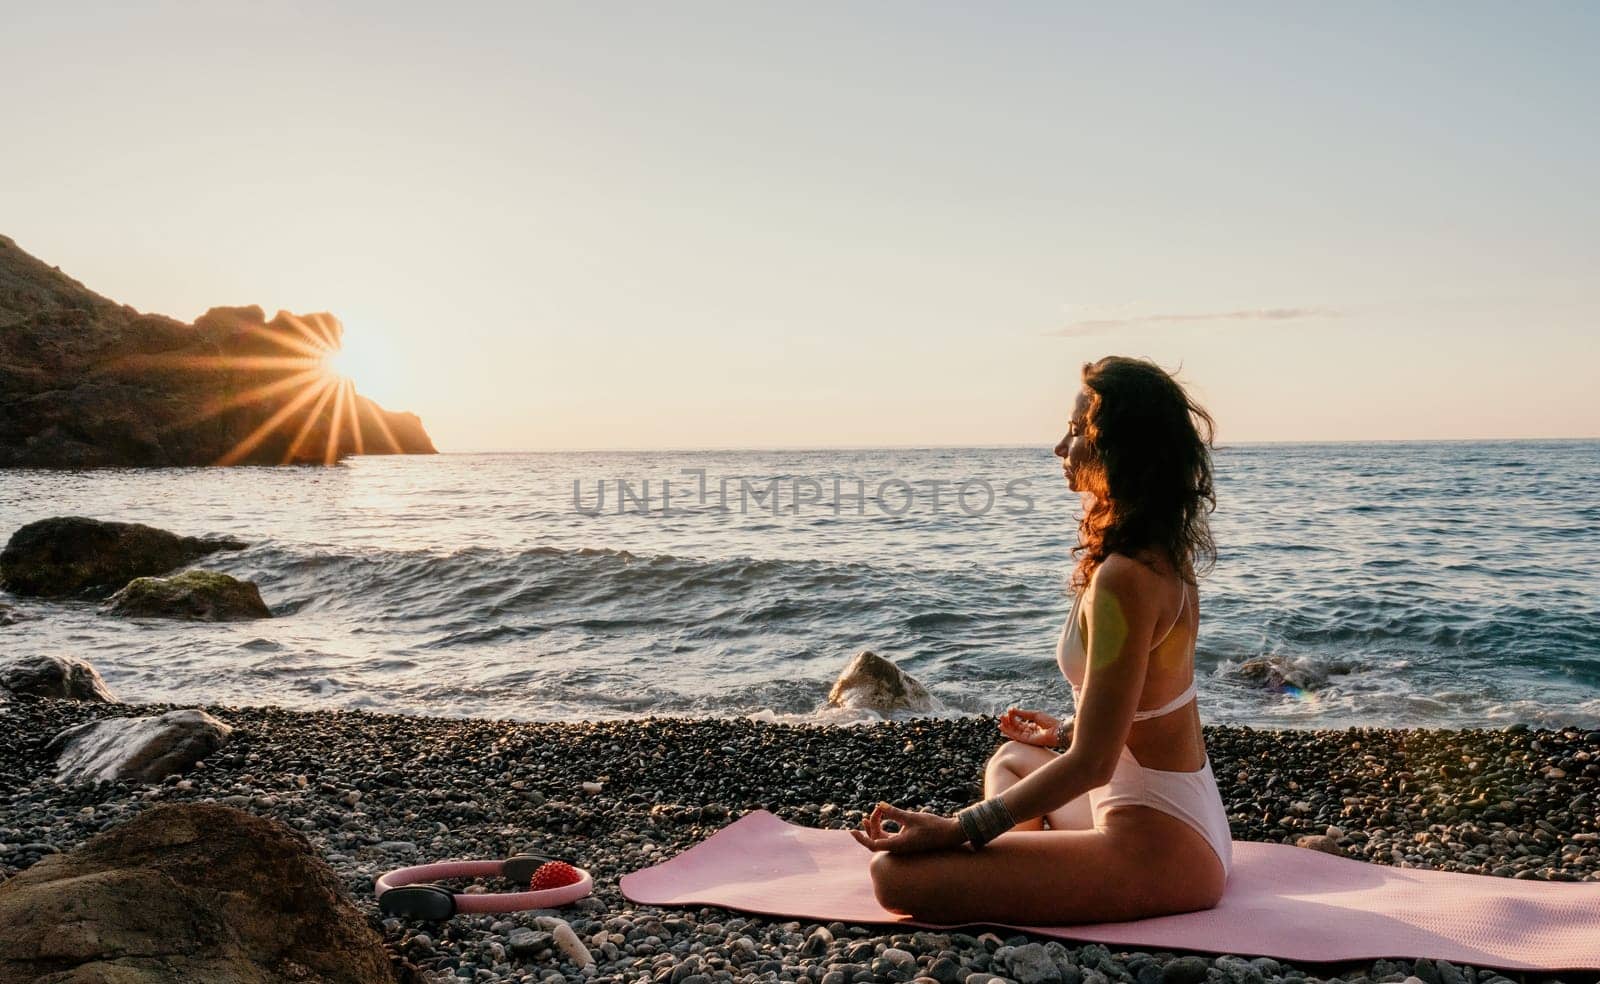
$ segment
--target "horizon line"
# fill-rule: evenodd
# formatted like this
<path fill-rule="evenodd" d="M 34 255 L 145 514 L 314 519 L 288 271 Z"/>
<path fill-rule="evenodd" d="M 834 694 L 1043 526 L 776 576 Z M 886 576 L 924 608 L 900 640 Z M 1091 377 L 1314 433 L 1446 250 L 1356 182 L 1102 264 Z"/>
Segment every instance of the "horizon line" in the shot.
<path fill-rule="evenodd" d="M 1007 443 L 785 445 L 756 446 L 752 445 L 684 445 L 651 447 L 631 446 L 545 447 L 459 449 L 439 450 L 439 455 L 546 454 L 601 453 L 743 452 L 797 451 L 808 452 L 841 451 L 972 450 L 1007 450 L 1045 447 L 1035 442 L 1005 442 Z M 1215 443 L 1214 450 L 1243 446 L 1295 446 L 1318 445 L 1539 443 L 1576 443 L 1600 441 L 1600 434 L 1585 436 L 1551 437 L 1481 437 L 1240 440 Z"/>

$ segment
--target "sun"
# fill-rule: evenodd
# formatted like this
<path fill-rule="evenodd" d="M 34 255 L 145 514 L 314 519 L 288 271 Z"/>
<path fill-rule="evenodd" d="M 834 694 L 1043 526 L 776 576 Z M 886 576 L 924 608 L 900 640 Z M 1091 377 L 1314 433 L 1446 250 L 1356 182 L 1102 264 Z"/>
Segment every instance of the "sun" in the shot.
<path fill-rule="evenodd" d="M 212 400 L 185 422 L 193 424 L 230 410 L 275 399 L 283 404 L 215 463 L 230 466 L 246 460 L 274 433 L 292 434 L 281 463 L 320 461 L 331 466 L 347 454 L 365 454 L 368 435 L 387 446 L 387 453 L 400 453 L 401 447 L 373 402 L 357 396 L 353 381 L 341 371 L 341 329 L 329 316 L 312 315 L 304 318 L 281 311 L 272 325 L 251 325 L 249 333 L 272 344 L 271 354 L 233 355 L 173 355 L 139 356 L 119 361 L 109 369 L 165 367 L 197 371 L 257 370 L 277 376 L 261 384 Z M 315 447 L 319 423 L 325 425 L 322 448 Z"/>
<path fill-rule="evenodd" d="M 346 378 L 348 374 L 345 353 L 342 347 L 325 349 L 320 357 L 320 368 L 323 375 L 338 379 Z"/>

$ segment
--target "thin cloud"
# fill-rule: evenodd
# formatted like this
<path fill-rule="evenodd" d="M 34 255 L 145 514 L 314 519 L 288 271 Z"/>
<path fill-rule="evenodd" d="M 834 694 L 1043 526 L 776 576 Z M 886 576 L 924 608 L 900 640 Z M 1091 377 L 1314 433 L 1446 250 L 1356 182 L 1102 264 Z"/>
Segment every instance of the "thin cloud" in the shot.
<path fill-rule="evenodd" d="M 1225 312 L 1159 314 L 1080 320 L 1044 334 L 1061 337 L 1076 337 L 1103 334 L 1120 329 L 1156 324 L 1226 321 L 1268 321 L 1277 322 L 1340 317 L 1342 313 L 1335 309 L 1315 307 L 1291 307 L 1241 310 Z"/>

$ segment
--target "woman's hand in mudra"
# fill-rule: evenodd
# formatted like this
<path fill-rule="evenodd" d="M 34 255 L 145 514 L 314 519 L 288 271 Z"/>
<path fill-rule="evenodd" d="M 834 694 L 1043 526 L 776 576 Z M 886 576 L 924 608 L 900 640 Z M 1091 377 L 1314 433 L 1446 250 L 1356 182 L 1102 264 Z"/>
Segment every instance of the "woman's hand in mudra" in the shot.
<path fill-rule="evenodd" d="M 874 852 L 907 853 L 953 849 L 967 840 L 958 820 L 931 813 L 904 811 L 882 801 L 863 820 L 861 828 L 849 831 L 856 841 Z M 892 821 L 899 828 L 892 832 L 885 832 L 884 821 Z"/>
<path fill-rule="evenodd" d="M 1021 709 L 1013 707 L 1001 714 L 999 720 L 999 729 L 1005 737 L 1026 744 L 1049 748 L 1059 745 L 1063 736 L 1071 731 L 1070 722 L 1064 723 L 1047 712 Z"/>

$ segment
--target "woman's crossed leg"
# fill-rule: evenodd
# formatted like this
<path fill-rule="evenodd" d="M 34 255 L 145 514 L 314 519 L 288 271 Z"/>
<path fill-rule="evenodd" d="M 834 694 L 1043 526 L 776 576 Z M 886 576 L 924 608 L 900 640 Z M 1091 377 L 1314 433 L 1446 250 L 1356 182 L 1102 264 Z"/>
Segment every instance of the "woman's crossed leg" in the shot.
<path fill-rule="evenodd" d="M 1195 878 L 1187 827 L 1174 818 L 1145 807 L 1122 807 L 1108 813 L 1106 826 L 1098 830 L 1089 823 L 1087 795 L 1045 815 L 1051 830 L 1036 819 L 1003 834 L 978 851 L 966 849 L 905 854 L 877 852 L 869 862 L 877 899 L 885 908 L 934 923 L 1000 922 L 1025 925 L 1052 925 L 1123 920 L 1210 908 L 1221 891 L 1205 878 Z M 984 797 L 994 796 L 1055 756 L 1050 750 L 1009 741 L 991 758 L 985 770 Z"/>

